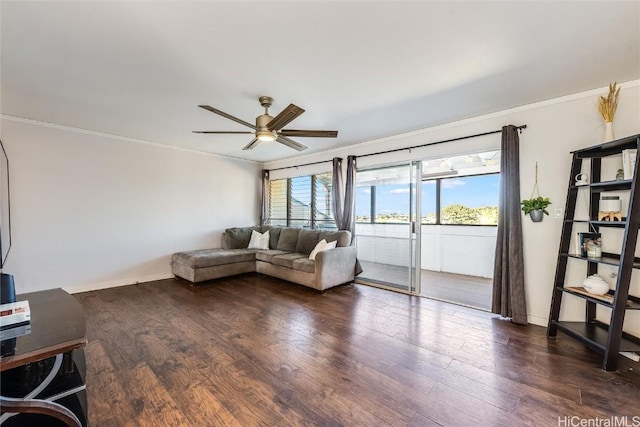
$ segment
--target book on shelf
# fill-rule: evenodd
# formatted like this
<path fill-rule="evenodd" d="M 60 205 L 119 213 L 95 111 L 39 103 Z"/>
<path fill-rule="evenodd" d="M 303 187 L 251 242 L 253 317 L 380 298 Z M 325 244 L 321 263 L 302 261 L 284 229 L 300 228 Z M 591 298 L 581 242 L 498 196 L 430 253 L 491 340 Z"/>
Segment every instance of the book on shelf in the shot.
<path fill-rule="evenodd" d="M 633 178 L 633 173 L 634 173 L 637 155 L 637 149 L 626 149 L 622 151 L 623 175 L 625 180 L 629 180 Z"/>
<path fill-rule="evenodd" d="M 597 257 L 601 256 L 601 250 L 602 242 L 601 233 L 585 232 L 579 232 L 577 242 L 577 254 L 584 257 L 590 256 L 593 257 Z"/>

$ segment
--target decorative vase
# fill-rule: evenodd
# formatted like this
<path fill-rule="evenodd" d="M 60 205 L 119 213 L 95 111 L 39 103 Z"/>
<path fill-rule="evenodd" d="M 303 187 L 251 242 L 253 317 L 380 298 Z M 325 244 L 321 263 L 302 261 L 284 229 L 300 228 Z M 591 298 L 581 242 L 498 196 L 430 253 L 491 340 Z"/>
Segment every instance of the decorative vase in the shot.
<path fill-rule="evenodd" d="M 541 222 L 543 219 L 543 214 L 544 216 L 543 210 L 539 209 L 535 209 L 537 210 L 531 210 L 529 214 L 533 222 Z"/>
<path fill-rule="evenodd" d="M 612 141 L 615 139 L 613 131 L 613 123 L 611 122 L 605 122 L 605 129 L 603 142 L 607 142 Z"/>
<path fill-rule="evenodd" d="M 599 275 L 595 274 L 590 276 L 583 281 L 583 287 L 587 292 L 598 295 L 602 295 L 608 293 L 609 289 L 608 283 L 602 279 Z"/>

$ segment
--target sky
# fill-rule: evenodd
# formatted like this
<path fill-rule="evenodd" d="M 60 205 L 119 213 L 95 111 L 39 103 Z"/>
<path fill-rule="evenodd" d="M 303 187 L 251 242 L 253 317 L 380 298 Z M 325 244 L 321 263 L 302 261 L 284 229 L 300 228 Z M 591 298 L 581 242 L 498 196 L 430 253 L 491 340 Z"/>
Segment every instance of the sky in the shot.
<path fill-rule="evenodd" d="M 461 204 L 471 208 L 486 206 L 498 206 L 499 188 L 499 174 L 477 176 L 457 177 L 442 179 L 441 195 L 442 199 L 441 204 L 443 208 L 451 204 Z M 377 213 L 390 213 L 409 214 L 409 184 L 395 184 L 376 187 L 376 207 Z M 422 217 L 435 211 L 435 181 L 425 181 L 422 185 Z M 356 216 L 370 216 L 370 187 L 358 187 L 356 193 Z"/>

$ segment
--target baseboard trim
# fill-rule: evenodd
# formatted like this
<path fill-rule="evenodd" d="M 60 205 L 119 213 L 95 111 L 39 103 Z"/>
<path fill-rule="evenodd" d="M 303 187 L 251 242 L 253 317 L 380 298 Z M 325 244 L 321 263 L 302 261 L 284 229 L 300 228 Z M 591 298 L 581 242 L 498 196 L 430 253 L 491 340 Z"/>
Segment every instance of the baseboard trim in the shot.
<path fill-rule="evenodd" d="M 548 318 L 529 314 L 528 317 L 528 323 L 540 326 L 546 327 L 548 324 Z"/>
<path fill-rule="evenodd" d="M 122 286 L 130 285 L 159 280 L 169 279 L 175 276 L 171 273 L 162 273 L 164 274 L 159 274 L 136 277 L 96 283 L 84 284 L 72 286 L 64 286 L 63 289 L 71 294 L 79 293 Z"/>

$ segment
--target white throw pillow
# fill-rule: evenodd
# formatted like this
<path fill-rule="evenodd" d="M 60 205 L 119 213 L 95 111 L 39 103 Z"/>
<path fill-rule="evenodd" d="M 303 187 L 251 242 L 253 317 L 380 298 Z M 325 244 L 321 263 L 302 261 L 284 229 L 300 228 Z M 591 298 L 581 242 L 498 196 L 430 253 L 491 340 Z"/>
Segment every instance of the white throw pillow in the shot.
<path fill-rule="evenodd" d="M 247 249 L 269 249 L 269 241 L 270 239 L 269 234 L 269 230 L 264 233 L 260 233 L 254 230 L 253 230 L 249 244 Z"/>
<path fill-rule="evenodd" d="M 322 240 L 318 242 L 312 251 L 309 256 L 309 260 L 315 260 L 317 253 L 324 249 L 327 244 L 327 243 L 326 239 L 322 239 Z"/>
<path fill-rule="evenodd" d="M 311 253 L 309 257 L 309 260 L 315 260 L 316 256 L 318 252 L 321 252 L 326 250 L 335 248 L 337 244 L 337 241 L 334 241 L 327 243 L 325 239 L 322 239 L 316 246 Z"/>

